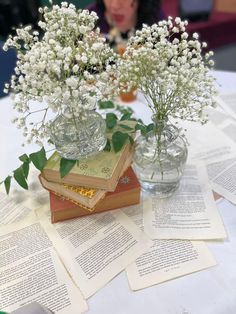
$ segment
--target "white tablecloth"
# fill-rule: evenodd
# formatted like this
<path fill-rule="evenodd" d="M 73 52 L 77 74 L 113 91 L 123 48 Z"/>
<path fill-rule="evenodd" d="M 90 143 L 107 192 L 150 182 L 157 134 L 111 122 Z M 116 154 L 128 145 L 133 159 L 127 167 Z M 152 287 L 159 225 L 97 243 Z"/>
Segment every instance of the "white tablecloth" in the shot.
<path fill-rule="evenodd" d="M 123 272 L 97 293 L 88 301 L 89 305 L 89 313 L 94 314 L 171 314 L 236 314 L 236 207 L 225 200 L 220 200 L 217 205 L 224 222 L 228 236 L 227 241 L 212 242 L 208 242 L 209 247 L 218 262 L 217 266 L 176 279 L 136 292 L 132 292 L 129 287 L 125 272 Z M 8 96 L 0 100 L 0 141 L 1 145 L 0 162 L 0 179 L 3 179 L 13 169 L 17 168 L 17 157 L 25 152 L 31 152 L 38 149 L 38 147 L 30 147 L 25 148 L 21 147 L 22 140 L 21 131 L 15 129 L 15 126 L 10 123 L 13 116 L 12 103 Z M 236 73 L 230 72 L 219 72 L 213 72 L 217 80 L 220 92 L 235 92 L 236 82 Z M 135 103 L 130 103 L 130 105 L 141 118 L 145 121 L 149 120 L 150 115 L 144 105 Z"/>

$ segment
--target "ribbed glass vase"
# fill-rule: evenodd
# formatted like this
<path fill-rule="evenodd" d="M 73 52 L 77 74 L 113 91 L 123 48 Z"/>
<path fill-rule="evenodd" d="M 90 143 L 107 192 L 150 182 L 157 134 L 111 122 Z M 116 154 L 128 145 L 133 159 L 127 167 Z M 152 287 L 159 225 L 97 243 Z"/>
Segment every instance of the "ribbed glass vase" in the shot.
<path fill-rule="evenodd" d="M 96 112 L 92 110 L 83 110 L 78 118 L 73 116 L 69 118 L 62 114 L 57 117 L 51 124 L 50 129 L 50 139 L 54 144 L 57 151 L 60 155 L 62 157 L 73 160 L 76 160 L 90 156 L 100 151 L 105 147 L 107 139 L 106 138 L 106 127 L 105 122 L 101 115 Z"/>
<path fill-rule="evenodd" d="M 134 156 L 134 160 L 135 170 L 140 181 L 143 189 L 161 198 L 167 197 L 173 194 L 178 187 L 187 159 L 187 147 L 185 139 L 179 134 L 179 129 L 166 121 L 158 121 L 153 116 L 154 128 L 145 136 L 139 136 L 136 142 L 136 146 Z"/>

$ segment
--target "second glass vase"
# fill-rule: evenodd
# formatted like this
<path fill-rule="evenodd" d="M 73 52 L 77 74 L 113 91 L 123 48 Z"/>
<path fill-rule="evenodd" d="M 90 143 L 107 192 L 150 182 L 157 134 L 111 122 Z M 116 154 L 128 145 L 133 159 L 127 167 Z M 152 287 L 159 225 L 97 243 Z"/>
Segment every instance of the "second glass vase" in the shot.
<path fill-rule="evenodd" d="M 139 136 L 136 142 L 136 147 L 134 157 L 135 170 L 140 181 L 143 189 L 161 198 L 167 197 L 173 194 L 178 187 L 187 159 L 187 147 L 186 142 L 183 137 L 179 133 L 179 129 L 165 121 L 160 121 L 153 119 L 154 125 L 154 129 L 145 136 Z"/>

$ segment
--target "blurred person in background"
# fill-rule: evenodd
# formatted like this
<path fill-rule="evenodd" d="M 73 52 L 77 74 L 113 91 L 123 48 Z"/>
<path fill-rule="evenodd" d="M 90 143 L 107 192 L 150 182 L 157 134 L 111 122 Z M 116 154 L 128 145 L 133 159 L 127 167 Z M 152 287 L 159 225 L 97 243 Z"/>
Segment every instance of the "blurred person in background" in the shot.
<path fill-rule="evenodd" d="M 161 8 L 159 0 L 96 0 L 96 2 L 90 5 L 88 8 L 91 11 L 95 11 L 99 18 L 97 25 L 100 29 L 109 42 L 118 52 L 122 54 L 125 48 L 125 44 L 129 37 L 132 36 L 137 29 L 141 29 L 143 24 L 151 25 L 161 20 L 165 19 L 165 14 Z"/>

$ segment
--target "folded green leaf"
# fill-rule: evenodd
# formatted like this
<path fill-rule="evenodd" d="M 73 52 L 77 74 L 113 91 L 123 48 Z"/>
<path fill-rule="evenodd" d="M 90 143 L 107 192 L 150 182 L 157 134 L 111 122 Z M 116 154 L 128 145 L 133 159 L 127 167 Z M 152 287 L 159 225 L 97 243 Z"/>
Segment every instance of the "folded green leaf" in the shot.
<path fill-rule="evenodd" d="M 44 147 L 42 147 L 42 149 L 36 152 L 29 155 L 30 159 L 33 163 L 36 168 L 41 171 L 42 171 L 45 165 L 47 160 L 46 155 L 46 153 Z"/>
<path fill-rule="evenodd" d="M 113 113 L 107 113 L 106 116 L 106 126 L 108 129 L 112 129 L 117 123 L 117 116 Z"/>
<path fill-rule="evenodd" d="M 29 172 L 29 161 L 28 163 L 27 161 L 23 163 L 22 166 L 25 178 L 27 179 Z"/>
<path fill-rule="evenodd" d="M 99 109 L 110 109 L 115 107 L 113 102 L 111 101 L 99 101 Z"/>
<path fill-rule="evenodd" d="M 30 162 L 29 158 L 27 154 L 24 154 L 20 156 L 19 159 L 20 161 L 25 162 Z"/>
<path fill-rule="evenodd" d="M 20 167 L 16 169 L 13 173 L 14 178 L 16 181 L 22 188 L 27 189 L 28 189 L 28 185 L 25 178 L 24 171 L 22 166 L 20 166 Z"/>
<path fill-rule="evenodd" d="M 111 151 L 111 144 L 109 139 L 107 139 L 107 142 L 105 148 L 104 146 L 104 151 Z"/>
<path fill-rule="evenodd" d="M 116 152 L 119 152 L 125 144 L 127 139 L 128 139 L 128 135 L 127 133 L 123 133 L 119 131 L 115 132 L 112 136 L 112 144 L 114 148 L 115 153 Z"/>
<path fill-rule="evenodd" d="M 4 184 L 5 188 L 7 194 L 9 194 L 11 182 L 12 177 L 10 176 L 9 176 L 4 180 Z"/>
<path fill-rule="evenodd" d="M 130 120 L 132 115 L 132 113 L 128 112 L 130 113 L 127 113 L 123 114 L 121 118 L 120 117 L 120 121 L 126 120 Z"/>
<path fill-rule="evenodd" d="M 126 130 L 133 130 L 133 128 L 132 128 L 127 125 L 123 124 L 119 124 L 120 127 L 125 129 Z"/>
<path fill-rule="evenodd" d="M 134 144 L 134 140 L 132 136 L 129 135 L 128 137 L 129 137 L 130 144 L 133 145 Z"/>
<path fill-rule="evenodd" d="M 123 106 L 117 105 L 116 108 L 116 110 L 123 114 L 134 113 L 133 109 L 131 107 L 127 107 L 122 105 Z"/>
<path fill-rule="evenodd" d="M 72 168 L 73 168 L 77 161 L 75 160 L 71 160 L 63 158 L 61 158 L 60 163 L 60 174 L 61 178 L 62 178 L 69 173 Z"/>
<path fill-rule="evenodd" d="M 141 131 L 141 134 L 145 136 L 147 132 L 147 131 L 145 126 L 140 124 L 136 124 L 135 129 L 136 131 L 139 130 Z"/>
<path fill-rule="evenodd" d="M 148 132 L 152 131 L 154 128 L 154 123 L 149 123 L 151 124 L 147 125 L 146 129 L 147 131 Z"/>

